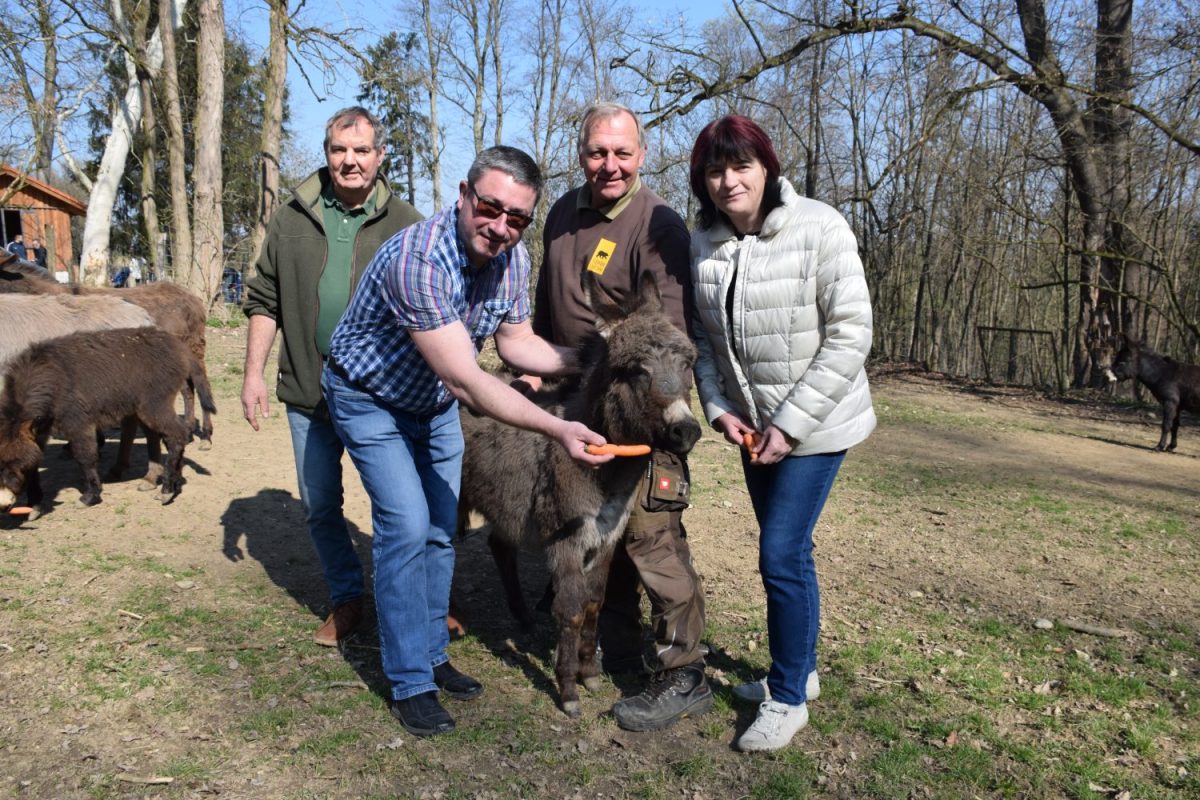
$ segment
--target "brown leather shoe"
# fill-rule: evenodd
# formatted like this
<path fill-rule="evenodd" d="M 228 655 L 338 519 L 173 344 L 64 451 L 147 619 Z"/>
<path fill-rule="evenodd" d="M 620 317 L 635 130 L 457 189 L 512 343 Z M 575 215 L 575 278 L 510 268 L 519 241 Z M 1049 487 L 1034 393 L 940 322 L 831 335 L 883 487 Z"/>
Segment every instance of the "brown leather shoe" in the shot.
<path fill-rule="evenodd" d="M 325 621 L 317 631 L 313 640 L 320 645 L 330 647 L 335 647 L 350 636 L 356 629 L 363 619 L 363 599 L 360 597 L 335 606 Z"/>

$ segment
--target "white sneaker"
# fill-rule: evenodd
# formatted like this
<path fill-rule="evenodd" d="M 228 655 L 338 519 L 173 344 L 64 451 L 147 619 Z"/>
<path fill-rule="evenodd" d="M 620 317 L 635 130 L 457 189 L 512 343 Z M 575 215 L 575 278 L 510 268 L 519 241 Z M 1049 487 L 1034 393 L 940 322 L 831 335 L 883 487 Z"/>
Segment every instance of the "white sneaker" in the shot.
<path fill-rule="evenodd" d="M 732 689 L 733 694 L 737 699 L 747 702 L 760 704 L 765 701 L 770 699 L 770 691 L 765 677 L 759 681 L 741 684 Z M 807 677 L 805 690 L 807 702 L 818 699 L 820 695 L 820 683 L 818 674 L 814 669 Z"/>
<path fill-rule="evenodd" d="M 737 741 L 737 748 L 743 752 L 772 751 L 780 749 L 787 745 L 798 731 L 805 727 L 809 717 L 806 704 L 792 706 L 768 700 L 760 705 L 758 715 L 754 722 Z"/>

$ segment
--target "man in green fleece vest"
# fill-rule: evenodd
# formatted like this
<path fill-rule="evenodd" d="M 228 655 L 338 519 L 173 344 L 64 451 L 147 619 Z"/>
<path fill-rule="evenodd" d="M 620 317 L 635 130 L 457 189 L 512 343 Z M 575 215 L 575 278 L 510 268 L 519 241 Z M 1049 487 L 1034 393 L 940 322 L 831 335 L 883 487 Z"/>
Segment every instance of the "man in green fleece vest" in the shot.
<path fill-rule="evenodd" d="M 343 516 L 342 445 L 333 428 L 321 393 L 320 378 L 332 334 L 366 267 L 381 245 L 402 229 L 423 218 L 412 206 L 393 195 L 378 172 L 385 155 L 385 131 L 378 119 L 363 107 L 349 107 L 336 112 L 327 123 L 324 144 L 327 165 L 306 179 L 270 221 L 254 275 L 247 283 L 245 310 L 249 323 L 242 395 L 243 415 L 256 432 L 259 428 L 258 416 L 269 417 L 268 392 L 263 372 L 277 332 L 282 333 L 276 391 L 286 410 L 308 530 L 320 561 L 330 595 L 331 612 L 313 637 L 319 645 L 336 646 L 356 629 L 363 617 L 364 573 Z"/>

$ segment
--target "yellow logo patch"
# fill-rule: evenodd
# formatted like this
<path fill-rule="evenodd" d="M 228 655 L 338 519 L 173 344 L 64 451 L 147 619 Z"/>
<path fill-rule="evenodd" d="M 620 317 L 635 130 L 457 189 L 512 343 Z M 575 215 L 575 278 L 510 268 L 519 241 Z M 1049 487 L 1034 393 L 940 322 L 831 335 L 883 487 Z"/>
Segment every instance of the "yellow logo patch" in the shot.
<path fill-rule="evenodd" d="M 587 265 L 587 270 L 602 276 L 615 250 L 616 243 L 601 237 Z"/>

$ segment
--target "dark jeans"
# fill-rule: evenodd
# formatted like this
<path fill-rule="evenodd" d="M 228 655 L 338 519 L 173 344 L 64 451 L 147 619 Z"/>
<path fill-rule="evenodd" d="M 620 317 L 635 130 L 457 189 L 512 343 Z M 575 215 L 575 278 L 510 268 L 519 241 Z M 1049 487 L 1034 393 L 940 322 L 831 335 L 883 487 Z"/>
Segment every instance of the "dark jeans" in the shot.
<path fill-rule="evenodd" d="M 808 674 L 816 668 L 816 649 L 820 617 L 820 597 L 813 553 L 813 531 L 846 452 L 787 457 L 777 464 L 764 466 L 751 463 L 744 448 L 742 454 L 743 470 L 760 530 L 760 571 L 766 593 L 769 647 L 773 662 L 767 681 L 772 699 L 792 706 L 806 703 L 805 684 Z"/>

